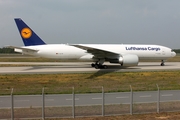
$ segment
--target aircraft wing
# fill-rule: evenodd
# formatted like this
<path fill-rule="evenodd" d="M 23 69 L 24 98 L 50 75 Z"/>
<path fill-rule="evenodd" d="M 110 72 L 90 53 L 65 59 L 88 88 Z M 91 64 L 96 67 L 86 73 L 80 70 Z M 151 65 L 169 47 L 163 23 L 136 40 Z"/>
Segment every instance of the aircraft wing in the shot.
<path fill-rule="evenodd" d="M 116 58 L 120 58 L 118 57 L 122 55 L 114 52 L 113 52 L 101 49 L 88 46 L 77 44 L 73 45 L 70 46 L 73 46 L 87 51 L 87 53 L 92 53 L 90 54 L 94 55 L 95 58 L 111 58 L 109 59 Z"/>
<path fill-rule="evenodd" d="M 35 52 L 39 51 L 34 49 L 22 47 L 10 46 L 5 46 L 8 48 L 18 49 L 24 51 Z"/>

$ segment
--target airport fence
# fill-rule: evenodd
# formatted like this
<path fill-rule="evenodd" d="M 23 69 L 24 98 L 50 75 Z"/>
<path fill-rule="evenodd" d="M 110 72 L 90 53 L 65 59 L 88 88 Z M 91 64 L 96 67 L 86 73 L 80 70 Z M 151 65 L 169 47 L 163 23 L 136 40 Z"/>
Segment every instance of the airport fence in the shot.
<path fill-rule="evenodd" d="M 138 92 L 133 91 L 132 87 L 130 85 L 130 92 L 105 93 L 103 87 L 97 87 L 92 89 L 101 89 L 101 93 L 77 94 L 75 92 L 74 87 L 66 89 L 72 89 L 72 94 L 49 94 L 43 87 L 41 94 L 37 95 L 15 95 L 13 89 L 11 90 L 10 95 L 6 95 L 0 96 L 0 119 L 37 119 L 60 118 L 70 118 L 81 117 L 100 116 L 123 115 L 127 114 L 134 115 L 132 114 L 154 113 L 180 111 L 180 90 L 176 90 L 168 91 L 159 89 L 157 84 L 157 91 L 143 91 Z"/>

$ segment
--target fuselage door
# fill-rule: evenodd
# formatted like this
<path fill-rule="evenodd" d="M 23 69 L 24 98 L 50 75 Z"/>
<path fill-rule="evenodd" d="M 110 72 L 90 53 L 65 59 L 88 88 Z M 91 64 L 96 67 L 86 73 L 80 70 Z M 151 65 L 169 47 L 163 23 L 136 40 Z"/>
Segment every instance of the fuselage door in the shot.
<path fill-rule="evenodd" d="M 164 56 L 165 55 L 165 51 L 163 47 L 162 49 L 162 55 Z"/>

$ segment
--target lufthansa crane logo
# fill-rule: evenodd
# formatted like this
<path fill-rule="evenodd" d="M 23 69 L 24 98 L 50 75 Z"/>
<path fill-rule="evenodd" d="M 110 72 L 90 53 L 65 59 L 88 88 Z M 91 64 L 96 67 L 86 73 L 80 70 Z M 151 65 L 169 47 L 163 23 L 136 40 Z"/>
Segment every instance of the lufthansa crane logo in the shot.
<path fill-rule="evenodd" d="M 21 36 L 25 39 L 27 39 L 31 37 L 32 33 L 32 31 L 28 28 L 23 28 L 21 31 Z"/>

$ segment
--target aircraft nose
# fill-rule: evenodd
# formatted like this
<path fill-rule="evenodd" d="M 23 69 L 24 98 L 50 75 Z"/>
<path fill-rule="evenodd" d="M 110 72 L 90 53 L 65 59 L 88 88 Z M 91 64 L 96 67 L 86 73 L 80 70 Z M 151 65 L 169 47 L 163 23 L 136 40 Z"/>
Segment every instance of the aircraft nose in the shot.
<path fill-rule="evenodd" d="M 173 52 L 171 53 L 172 57 L 176 56 L 176 54 L 177 53 Z"/>

